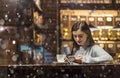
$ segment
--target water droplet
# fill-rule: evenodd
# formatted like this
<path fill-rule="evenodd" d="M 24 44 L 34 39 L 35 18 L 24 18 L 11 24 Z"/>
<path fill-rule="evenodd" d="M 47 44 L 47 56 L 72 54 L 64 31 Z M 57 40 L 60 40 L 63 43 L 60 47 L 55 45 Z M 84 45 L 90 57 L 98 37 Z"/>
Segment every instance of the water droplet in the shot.
<path fill-rule="evenodd" d="M 5 6 L 8 7 L 7 3 Z"/>
<path fill-rule="evenodd" d="M 13 20 L 10 19 L 7 21 L 11 22 Z"/>

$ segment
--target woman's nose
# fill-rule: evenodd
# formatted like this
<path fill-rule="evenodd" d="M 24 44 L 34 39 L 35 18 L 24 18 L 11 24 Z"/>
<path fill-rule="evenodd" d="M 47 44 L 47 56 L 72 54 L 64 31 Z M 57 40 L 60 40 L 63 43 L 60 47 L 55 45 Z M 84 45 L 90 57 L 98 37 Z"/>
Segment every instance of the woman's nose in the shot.
<path fill-rule="evenodd" d="M 77 42 L 79 39 L 78 35 L 76 38 Z"/>

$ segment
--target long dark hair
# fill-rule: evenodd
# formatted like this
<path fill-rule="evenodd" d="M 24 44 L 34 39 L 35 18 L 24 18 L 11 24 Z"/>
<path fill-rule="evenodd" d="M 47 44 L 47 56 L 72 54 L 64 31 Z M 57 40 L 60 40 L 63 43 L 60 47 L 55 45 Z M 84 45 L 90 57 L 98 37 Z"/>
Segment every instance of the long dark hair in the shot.
<path fill-rule="evenodd" d="M 89 25 L 84 21 L 79 21 L 81 22 L 76 22 L 72 27 L 72 28 L 71 32 L 75 31 L 80 30 L 85 33 L 87 34 L 87 40 L 84 48 L 87 48 L 85 49 L 89 48 L 95 44 L 91 34 L 91 32 L 89 28 Z M 74 52 L 79 49 L 80 45 L 78 45 L 75 41 L 73 37 L 73 33 L 72 35 L 73 45 L 73 52 Z"/>

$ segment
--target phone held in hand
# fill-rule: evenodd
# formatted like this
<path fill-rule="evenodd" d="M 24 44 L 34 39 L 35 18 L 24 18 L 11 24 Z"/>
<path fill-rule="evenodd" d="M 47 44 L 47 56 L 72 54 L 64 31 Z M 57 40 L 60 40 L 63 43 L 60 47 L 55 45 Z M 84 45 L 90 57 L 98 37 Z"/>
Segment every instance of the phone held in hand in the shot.
<path fill-rule="evenodd" d="M 73 64 L 74 59 L 75 60 L 74 56 L 69 56 L 64 59 L 70 64 Z"/>

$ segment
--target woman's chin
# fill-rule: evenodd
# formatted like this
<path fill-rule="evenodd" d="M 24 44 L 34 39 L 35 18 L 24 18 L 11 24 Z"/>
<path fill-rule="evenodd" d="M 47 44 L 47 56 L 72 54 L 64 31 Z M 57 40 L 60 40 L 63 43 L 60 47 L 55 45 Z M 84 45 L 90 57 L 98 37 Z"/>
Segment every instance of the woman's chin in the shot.
<path fill-rule="evenodd" d="M 76 43 L 80 46 L 83 44 L 80 43 Z"/>

